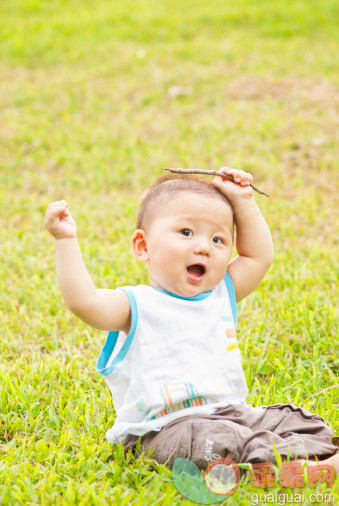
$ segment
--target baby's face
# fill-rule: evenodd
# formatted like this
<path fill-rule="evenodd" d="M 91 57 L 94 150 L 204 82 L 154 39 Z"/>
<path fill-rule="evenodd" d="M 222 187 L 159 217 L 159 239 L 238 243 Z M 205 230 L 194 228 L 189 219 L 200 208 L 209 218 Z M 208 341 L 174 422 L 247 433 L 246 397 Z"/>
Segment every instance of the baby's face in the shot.
<path fill-rule="evenodd" d="M 163 206 L 159 215 L 151 224 L 146 233 L 146 241 L 148 256 L 147 262 L 151 278 L 150 285 L 156 288 L 161 288 L 184 297 L 192 297 L 212 289 L 224 278 L 232 253 L 232 211 L 229 205 L 220 199 L 185 191 L 177 194 L 170 202 Z"/>

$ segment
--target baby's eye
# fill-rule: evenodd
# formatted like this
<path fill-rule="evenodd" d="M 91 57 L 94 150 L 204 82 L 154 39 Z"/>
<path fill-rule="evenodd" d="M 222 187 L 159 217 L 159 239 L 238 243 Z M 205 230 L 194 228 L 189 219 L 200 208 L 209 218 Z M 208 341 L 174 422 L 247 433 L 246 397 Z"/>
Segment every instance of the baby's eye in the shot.
<path fill-rule="evenodd" d="M 213 239 L 213 243 L 214 242 L 218 244 L 224 244 L 224 242 L 222 238 L 218 237 L 214 237 Z"/>
<path fill-rule="evenodd" d="M 183 229 L 180 231 L 182 235 L 186 236 L 190 236 L 194 234 L 193 233 L 190 229 Z"/>

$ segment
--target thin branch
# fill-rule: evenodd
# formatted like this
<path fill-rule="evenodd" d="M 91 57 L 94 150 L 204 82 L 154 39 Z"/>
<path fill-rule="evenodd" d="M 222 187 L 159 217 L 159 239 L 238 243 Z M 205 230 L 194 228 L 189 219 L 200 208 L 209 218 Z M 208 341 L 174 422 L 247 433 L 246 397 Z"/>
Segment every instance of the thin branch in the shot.
<path fill-rule="evenodd" d="M 164 170 L 167 170 L 174 173 L 187 174 L 203 174 L 219 176 L 226 178 L 232 181 L 234 181 L 233 177 L 222 172 L 213 170 L 196 169 L 184 169 L 180 168 L 176 169 L 170 168 L 168 168 Z M 260 194 L 264 195 L 268 197 L 269 197 L 269 195 L 251 183 L 250 185 L 252 188 L 254 190 Z"/>
<path fill-rule="evenodd" d="M 336 385 L 333 385 L 318 392 L 308 397 L 306 400 L 310 399 L 316 396 L 320 395 L 324 392 L 329 390 L 333 388 L 338 388 L 339 386 L 338 384 L 334 384 Z"/>

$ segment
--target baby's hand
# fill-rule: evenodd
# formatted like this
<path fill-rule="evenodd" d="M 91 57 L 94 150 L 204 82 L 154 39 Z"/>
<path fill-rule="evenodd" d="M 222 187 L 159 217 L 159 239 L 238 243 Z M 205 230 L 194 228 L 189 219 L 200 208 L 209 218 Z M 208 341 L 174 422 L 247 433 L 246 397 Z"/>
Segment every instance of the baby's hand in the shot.
<path fill-rule="evenodd" d="M 221 176 L 216 176 L 212 182 L 219 189 L 229 198 L 232 203 L 235 203 L 237 200 L 245 198 L 246 199 L 251 198 L 253 193 L 252 189 L 250 185 L 254 177 L 251 174 L 241 170 L 231 169 L 227 167 L 222 167 L 219 171 L 233 177 L 234 182 L 230 180 Z"/>
<path fill-rule="evenodd" d="M 72 238 L 76 238 L 76 225 L 74 220 L 70 214 L 66 201 L 62 200 L 53 203 L 49 205 L 46 212 L 45 221 L 45 225 L 48 231 L 53 235 L 55 239 Z"/>

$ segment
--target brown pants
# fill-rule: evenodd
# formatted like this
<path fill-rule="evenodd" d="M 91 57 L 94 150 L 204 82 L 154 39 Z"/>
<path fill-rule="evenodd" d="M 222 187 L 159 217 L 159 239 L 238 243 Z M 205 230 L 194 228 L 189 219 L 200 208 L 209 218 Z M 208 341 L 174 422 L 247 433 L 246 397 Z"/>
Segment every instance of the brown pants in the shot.
<path fill-rule="evenodd" d="M 331 456 L 339 452 L 339 448 L 331 444 L 331 429 L 325 425 L 324 421 L 320 416 L 311 414 L 302 408 L 287 404 L 279 404 L 270 406 L 254 407 L 250 406 L 232 405 L 219 409 L 211 415 L 196 415 L 183 417 L 173 421 L 164 427 L 158 432 L 152 431 L 141 437 L 141 444 L 138 454 L 144 449 L 146 454 L 150 448 L 155 448 L 153 458 L 159 463 L 164 464 L 171 469 L 176 458 L 183 457 L 191 460 L 201 469 L 205 469 L 209 463 L 218 458 L 229 458 L 238 463 L 276 462 L 273 446 L 282 457 L 298 458 L 302 459 L 316 457 L 321 460 Z M 125 456 L 129 448 L 136 453 L 136 445 L 139 437 L 129 434 L 124 442 L 124 450 Z"/>

